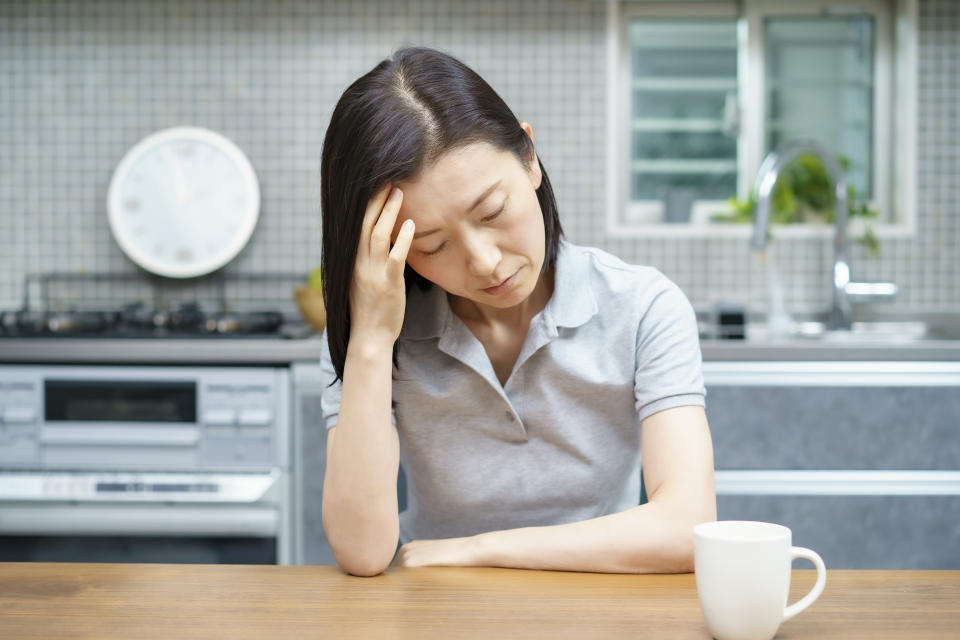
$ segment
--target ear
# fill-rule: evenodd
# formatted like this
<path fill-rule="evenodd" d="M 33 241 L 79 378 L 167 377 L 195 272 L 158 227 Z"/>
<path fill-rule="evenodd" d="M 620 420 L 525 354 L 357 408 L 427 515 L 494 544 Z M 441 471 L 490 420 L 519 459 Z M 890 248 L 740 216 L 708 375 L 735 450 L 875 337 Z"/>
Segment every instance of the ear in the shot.
<path fill-rule="evenodd" d="M 528 172 L 529 179 L 534 190 L 538 189 L 542 180 L 542 174 L 534 146 L 533 156 L 530 162 L 530 166 Z M 527 122 L 523 121 L 520 126 L 530 138 L 532 144 L 534 140 L 534 137 L 531 125 Z"/>

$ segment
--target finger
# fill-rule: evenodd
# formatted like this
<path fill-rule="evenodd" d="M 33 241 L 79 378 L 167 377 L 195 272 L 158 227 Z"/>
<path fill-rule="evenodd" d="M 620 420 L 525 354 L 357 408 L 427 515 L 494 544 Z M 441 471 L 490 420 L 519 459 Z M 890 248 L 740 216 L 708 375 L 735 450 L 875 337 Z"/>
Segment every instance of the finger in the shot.
<path fill-rule="evenodd" d="M 360 240 L 358 249 L 364 256 L 368 256 L 370 251 L 370 237 L 375 224 L 392 189 L 392 185 L 388 182 L 369 200 L 362 223 Z"/>
<path fill-rule="evenodd" d="M 389 254 L 389 259 L 393 266 L 402 272 L 412 241 L 415 231 L 415 222 L 411 219 L 407 219 L 401 226 L 396 240 Z"/>
<path fill-rule="evenodd" d="M 390 249 L 390 239 L 399 211 L 403 195 L 399 188 L 394 188 L 383 207 L 380 215 L 375 224 L 371 234 L 370 250 L 371 256 L 386 259 Z"/>

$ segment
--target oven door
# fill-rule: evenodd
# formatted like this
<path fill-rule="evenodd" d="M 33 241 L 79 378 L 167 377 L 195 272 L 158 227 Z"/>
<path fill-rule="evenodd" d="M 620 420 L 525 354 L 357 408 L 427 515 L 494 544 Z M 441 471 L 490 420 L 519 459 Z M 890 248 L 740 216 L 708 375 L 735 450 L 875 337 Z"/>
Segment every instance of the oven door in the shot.
<path fill-rule="evenodd" d="M 118 562 L 233 564 L 273 564 L 289 562 L 287 532 L 281 517 L 282 487 L 287 479 L 279 474 L 241 474 L 195 477 L 192 487 L 219 486 L 221 499 L 200 495 L 187 497 L 185 488 L 180 495 L 158 487 L 183 487 L 183 476 L 176 485 L 171 484 L 169 475 L 138 474 L 135 481 L 98 478 L 94 482 L 103 490 L 100 496 L 78 500 L 64 500 L 62 493 L 91 483 L 90 474 L 56 474 L 55 481 L 60 487 L 51 488 L 51 473 L 3 472 L 0 484 L 0 561 Z M 244 497 L 243 486 L 258 487 L 251 495 Z M 44 495 L 35 490 L 38 486 L 46 487 Z"/>

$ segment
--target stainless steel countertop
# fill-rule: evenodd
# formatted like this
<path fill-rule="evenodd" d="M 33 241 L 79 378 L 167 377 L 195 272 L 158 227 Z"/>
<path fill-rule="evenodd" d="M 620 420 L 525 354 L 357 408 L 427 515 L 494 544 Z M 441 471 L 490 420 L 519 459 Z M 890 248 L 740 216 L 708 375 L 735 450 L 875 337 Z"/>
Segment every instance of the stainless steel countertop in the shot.
<path fill-rule="evenodd" d="M 321 344 L 319 335 L 301 339 L 137 339 L 0 338 L 0 363 L 50 363 L 63 364 L 86 363 L 172 364 L 233 365 L 239 364 L 284 366 L 296 361 L 314 361 L 320 358 Z M 872 342 L 862 338 L 853 343 L 843 343 L 798 339 L 782 341 L 700 340 L 704 361 L 960 361 L 960 340 L 924 340 L 897 342 L 884 341 Z"/>
<path fill-rule="evenodd" d="M 945 361 L 960 362 L 960 341 L 948 340 L 940 341 L 928 340 L 893 343 L 886 341 L 871 342 L 863 340 L 853 343 L 834 343 L 811 340 L 788 340 L 780 342 L 767 342 L 736 340 L 701 340 L 701 348 L 704 361 Z"/>
<path fill-rule="evenodd" d="M 295 339 L 265 338 L 225 339 L 101 339 L 65 338 L 0 338 L 0 363 L 25 363 L 90 364 L 94 363 L 235 365 L 242 364 L 264 366 L 274 365 L 286 366 L 295 361 L 319 360 L 321 349 L 320 337 L 315 335 L 307 338 Z"/>

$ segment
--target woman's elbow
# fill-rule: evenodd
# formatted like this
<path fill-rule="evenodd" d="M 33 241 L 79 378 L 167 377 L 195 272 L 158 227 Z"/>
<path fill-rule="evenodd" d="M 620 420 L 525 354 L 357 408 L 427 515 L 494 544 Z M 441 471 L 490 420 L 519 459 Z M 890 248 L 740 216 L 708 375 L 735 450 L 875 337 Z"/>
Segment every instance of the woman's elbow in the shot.
<path fill-rule="evenodd" d="M 389 567 L 395 554 L 396 544 L 394 542 L 388 551 L 385 547 L 379 550 L 372 550 L 368 547 L 364 549 L 353 547 L 345 549 L 332 545 L 333 554 L 338 564 L 346 573 L 360 577 L 371 577 L 384 573 Z"/>
<path fill-rule="evenodd" d="M 349 523 L 353 527 L 345 527 L 343 520 L 338 520 L 331 515 L 332 510 L 328 509 L 323 512 L 323 529 L 337 563 L 345 572 L 356 576 L 369 577 L 381 574 L 388 568 L 396 553 L 399 534 L 398 518 L 394 515 L 393 522 L 385 523 L 373 521 L 365 514 Z"/>
<path fill-rule="evenodd" d="M 348 574 L 359 577 L 371 577 L 379 575 L 386 571 L 389 566 L 389 560 L 386 564 L 381 561 L 360 559 L 348 562 L 338 561 L 339 566 Z"/>
<path fill-rule="evenodd" d="M 367 577 L 378 575 L 386 571 L 393 559 L 396 549 L 396 537 L 390 542 L 379 540 L 366 543 L 340 544 L 339 541 L 335 542 L 328 537 L 332 551 L 338 565 L 346 572 L 354 576 Z"/>

